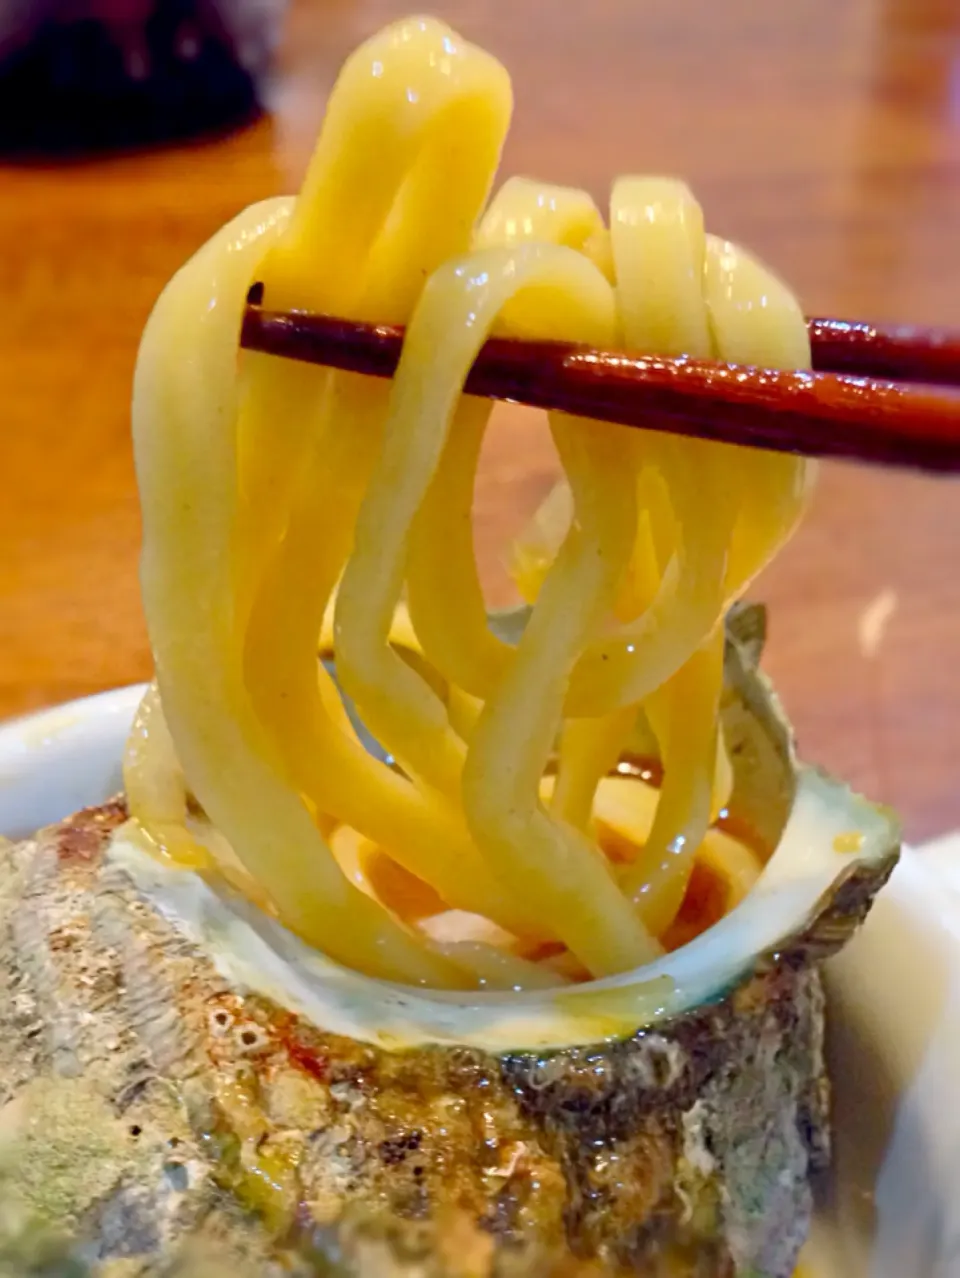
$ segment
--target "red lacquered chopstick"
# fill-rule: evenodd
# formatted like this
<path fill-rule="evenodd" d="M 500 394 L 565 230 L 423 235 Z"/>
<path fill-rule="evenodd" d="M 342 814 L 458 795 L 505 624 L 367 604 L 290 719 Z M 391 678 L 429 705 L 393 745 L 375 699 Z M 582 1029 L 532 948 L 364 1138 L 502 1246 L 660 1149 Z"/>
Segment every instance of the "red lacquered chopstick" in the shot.
<path fill-rule="evenodd" d="M 918 383 L 960 386 L 960 332 L 942 329 L 903 325 L 883 327 L 862 322 L 825 318 L 812 318 L 807 320 L 814 369 Z"/>
<path fill-rule="evenodd" d="M 608 353 L 568 343 L 491 339 L 484 345 L 465 383 L 468 393 L 587 416 L 613 423 L 809 456 L 836 457 L 936 472 L 960 472 L 960 390 L 940 390 L 862 375 L 865 369 L 894 366 L 912 381 L 945 383 L 952 367 L 951 385 L 960 386 L 960 337 L 939 333 L 933 342 L 838 321 L 812 320 L 810 324 L 815 366 L 834 360 L 858 373 L 774 371 L 716 362 Z M 397 368 L 404 330 L 312 314 L 267 312 L 252 304 L 246 309 L 241 336 L 242 347 L 287 358 L 388 378 Z"/>

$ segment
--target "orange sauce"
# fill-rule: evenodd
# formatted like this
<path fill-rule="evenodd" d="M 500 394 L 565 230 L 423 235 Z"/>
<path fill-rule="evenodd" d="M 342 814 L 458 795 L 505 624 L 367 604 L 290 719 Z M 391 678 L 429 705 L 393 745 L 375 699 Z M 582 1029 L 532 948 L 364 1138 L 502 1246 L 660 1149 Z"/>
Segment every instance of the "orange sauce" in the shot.
<path fill-rule="evenodd" d="M 679 912 L 661 939 L 668 952 L 680 948 L 724 917 L 743 897 L 744 888 L 725 873 L 722 857 L 719 864 L 707 846 L 695 862 Z M 366 880 L 367 890 L 401 920 L 412 926 L 447 912 L 447 907 L 430 886 L 395 863 L 385 852 L 358 836 L 349 836 L 357 843 L 358 869 Z M 553 968 L 574 982 L 589 979 L 589 975 L 561 943 L 526 944 L 516 938 L 507 947 L 520 956 Z M 771 852 L 744 820 L 725 811 L 713 828 L 741 844 L 763 864 L 767 861 Z M 640 846 L 621 832 L 601 823 L 598 835 L 600 845 L 612 864 L 627 864 L 635 858 Z M 626 756 L 617 766 L 616 775 L 634 778 L 658 789 L 662 779 L 662 769 L 658 760 Z M 472 915 L 463 918 L 483 923 Z"/>

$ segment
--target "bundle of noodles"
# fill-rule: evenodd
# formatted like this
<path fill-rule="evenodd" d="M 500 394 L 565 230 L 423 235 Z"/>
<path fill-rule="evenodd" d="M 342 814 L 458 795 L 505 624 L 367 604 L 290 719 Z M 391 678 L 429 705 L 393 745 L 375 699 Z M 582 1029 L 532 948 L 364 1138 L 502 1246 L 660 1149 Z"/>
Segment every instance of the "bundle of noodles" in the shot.
<path fill-rule="evenodd" d="M 609 230 L 586 194 L 510 180 L 483 213 L 510 110 L 504 70 L 439 23 L 414 19 L 363 45 L 342 71 L 301 196 L 255 206 L 224 229 L 169 283 L 145 330 L 134 386 L 134 434 L 145 531 L 142 590 L 157 668 L 127 748 L 125 799 L 75 818 L 4 854 L 0 1075 L 8 1094 L 0 1140 L 9 1252 L 20 1257 L 53 1226 L 60 1252 L 102 1274 L 202 1273 L 205 1263 L 263 1274 L 790 1276 L 810 1218 L 810 1179 L 830 1151 L 819 962 L 847 940 L 896 862 L 898 833 L 888 816 L 795 759 L 787 724 L 759 672 L 763 614 L 734 602 L 797 522 L 811 475 L 804 461 L 668 439 L 558 416 L 550 422 L 566 481 L 513 558 L 528 608 L 488 617 L 471 548 L 470 500 L 488 406 L 460 395 L 469 365 L 489 330 L 794 367 L 809 361 L 803 319 L 787 289 L 742 250 L 704 234 L 699 206 L 678 182 L 627 178 L 614 185 Z M 409 324 L 394 386 L 237 352 L 241 313 L 253 282 L 269 304 Z"/>

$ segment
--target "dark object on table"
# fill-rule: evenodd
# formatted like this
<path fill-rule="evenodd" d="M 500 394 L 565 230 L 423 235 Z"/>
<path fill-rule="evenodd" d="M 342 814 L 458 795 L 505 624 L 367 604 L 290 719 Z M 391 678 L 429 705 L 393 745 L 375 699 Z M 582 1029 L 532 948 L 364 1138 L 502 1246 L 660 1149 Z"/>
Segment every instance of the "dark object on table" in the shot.
<path fill-rule="evenodd" d="M 65 155 L 155 144 L 225 129 L 252 119 L 262 108 L 261 88 L 283 12 L 284 0 L 0 0 L 0 152 L 9 155 Z"/>

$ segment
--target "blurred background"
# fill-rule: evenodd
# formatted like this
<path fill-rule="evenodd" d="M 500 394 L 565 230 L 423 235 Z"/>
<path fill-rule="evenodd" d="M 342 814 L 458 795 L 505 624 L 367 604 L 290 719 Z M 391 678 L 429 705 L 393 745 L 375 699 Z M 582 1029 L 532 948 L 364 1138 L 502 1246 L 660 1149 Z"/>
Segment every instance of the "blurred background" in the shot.
<path fill-rule="evenodd" d="M 0 0 L 0 476 L 0 717 L 148 677 L 151 666 L 135 581 L 140 530 L 129 437 L 130 381 L 140 330 L 165 279 L 223 222 L 251 201 L 298 187 L 336 70 L 347 52 L 379 26 L 409 10 L 398 0 Z M 604 207 L 610 178 L 621 170 L 685 176 L 705 206 L 708 228 L 748 244 L 791 282 L 809 314 L 960 326 L 960 3 L 956 0 L 801 0 L 785 5 L 733 0 L 435 0 L 428 8 L 504 60 L 514 79 L 517 110 L 502 169 L 587 187 Z M 830 464 L 805 527 L 753 593 L 772 605 L 767 663 L 798 730 L 802 752 L 902 811 L 912 839 L 960 824 L 960 486 Z M 504 544 L 552 483 L 552 453 L 535 416 L 506 408 L 488 442 L 478 497 L 478 539 L 486 582 L 497 603 L 510 597 L 500 558 Z"/>

